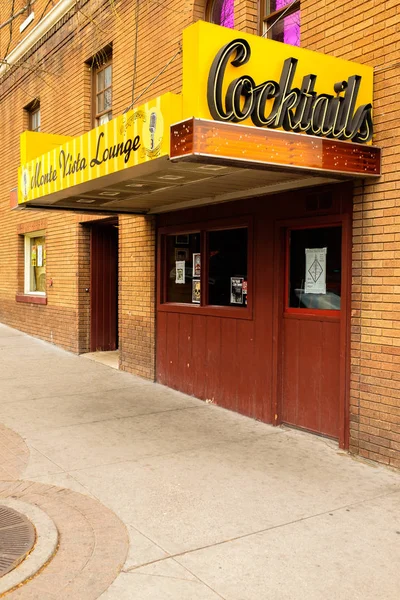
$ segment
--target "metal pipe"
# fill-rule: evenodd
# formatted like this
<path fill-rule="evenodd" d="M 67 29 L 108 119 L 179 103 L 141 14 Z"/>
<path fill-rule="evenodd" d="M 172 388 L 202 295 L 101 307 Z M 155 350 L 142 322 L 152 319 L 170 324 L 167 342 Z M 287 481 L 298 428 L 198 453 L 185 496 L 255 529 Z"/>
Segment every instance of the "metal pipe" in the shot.
<path fill-rule="evenodd" d="M 0 77 L 6 72 L 8 68 L 18 62 L 30 49 L 34 45 L 76 4 L 76 0 L 59 0 L 58 4 L 53 8 L 49 12 L 11 52 L 7 55 L 7 64 L 0 65 Z"/>

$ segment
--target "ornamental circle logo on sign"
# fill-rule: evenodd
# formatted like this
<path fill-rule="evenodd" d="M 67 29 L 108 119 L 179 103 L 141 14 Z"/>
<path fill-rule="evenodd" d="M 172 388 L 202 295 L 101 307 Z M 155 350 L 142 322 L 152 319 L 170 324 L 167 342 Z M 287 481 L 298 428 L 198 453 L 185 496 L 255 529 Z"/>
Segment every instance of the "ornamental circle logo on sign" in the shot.
<path fill-rule="evenodd" d="M 21 186 L 23 198 L 25 199 L 28 197 L 29 191 L 29 182 L 30 176 L 27 168 L 22 169 L 21 180 Z"/>
<path fill-rule="evenodd" d="M 164 130 L 164 121 L 163 116 L 159 108 L 155 107 L 147 111 L 143 124 L 142 135 L 143 146 L 145 153 L 148 157 L 153 158 L 157 157 L 160 153 Z"/>

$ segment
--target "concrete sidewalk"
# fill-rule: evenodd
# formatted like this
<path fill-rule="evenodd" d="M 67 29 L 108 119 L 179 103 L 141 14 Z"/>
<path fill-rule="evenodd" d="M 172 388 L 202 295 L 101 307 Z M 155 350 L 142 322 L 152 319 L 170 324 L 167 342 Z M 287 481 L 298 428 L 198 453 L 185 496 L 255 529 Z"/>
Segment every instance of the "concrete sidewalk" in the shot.
<path fill-rule="evenodd" d="M 130 541 L 129 555 L 120 573 L 101 600 L 230 600 L 333 599 L 397 600 L 400 596 L 400 474 L 359 461 L 340 451 L 334 443 L 308 434 L 269 426 L 74 355 L 0 325 L 0 422 L 23 437 L 29 449 L 29 463 L 19 479 L 52 484 L 96 499 L 113 511 L 127 525 Z"/>

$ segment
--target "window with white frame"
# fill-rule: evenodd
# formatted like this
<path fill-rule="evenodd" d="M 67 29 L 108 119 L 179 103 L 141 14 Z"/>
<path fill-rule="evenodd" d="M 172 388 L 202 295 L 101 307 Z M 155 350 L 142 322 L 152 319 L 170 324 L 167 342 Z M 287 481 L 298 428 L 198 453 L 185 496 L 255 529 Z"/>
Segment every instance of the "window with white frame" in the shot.
<path fill-rule="evenodd" d="M 44 231 L 38 231 L 25 234 L 24 238 L 25 248 L 25 264 L 24 287 L 24 293 L 29 294 L 46 295 L 46 240 Z"/>
<path fill-rule="evenodd" d="M 30 124 L 29 129 L 32 131 L 36 132 L 40 132 L 41 127 L 41 123 L 40 106 L 38 106 L 38 107 L 31 111 L 30 114 Z"/>

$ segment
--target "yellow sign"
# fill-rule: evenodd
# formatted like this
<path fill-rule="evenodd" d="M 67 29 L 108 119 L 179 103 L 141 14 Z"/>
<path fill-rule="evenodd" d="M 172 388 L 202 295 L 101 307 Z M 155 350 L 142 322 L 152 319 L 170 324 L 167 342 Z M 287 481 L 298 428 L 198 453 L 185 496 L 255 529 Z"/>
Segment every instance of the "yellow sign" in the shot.
<path fill-rule="evenodd" d="M 183 76 L 183 111 L 185 119 L 192 117 L 239 123 L 245 125 L 280 129 L 319 136 L 365 143 L 372 138 L 372 113 L 373 71 L 372 67 L 355 63 L 252 35 L 199 21 L 184 31 Z"/>
<path fill-rule="evenodd" d="M 162 157 L 168 157 L 170 152 L 170 125 L 192 117 L 310 134 L 316 136 L 365 143 L 372 138 L 372 106 L 373 68 L 200 21 L 185 30 L 183 34 L 183 95 L 166 94 L 132 110 L 81 136 L 73 138 L 28 132 L 22 135 L 21 164 L 19 172 L 18 203 L 22 204 L 55 194 L 59 197 L 76 196 L 90 189 L 104 187 L 114 182 L 109 176 Z M 126 179 L 135 176 L 127 172 Z"/>
<path fill-rule="evenodd" d="M 181 97 L 168 93 L 130 111 L 76 138 L 59 138 L 58 145 L 64 139 L 64 143 L 55 147 L 53 137 L 46 134 L 35 134 L 41 136 L 42 148 L 47 144 L 49 151 L 23 164 L 19 171 L 19 204 L 74 187 L 158 158 L 169 155 L 170 145 L 169 135 L 170 125 L 181 118 Z M 27 132 L 22 139 L 22 154 L 29 156 L 28 149 L 23 147 L 29 142 L 31 132 Z M 99 180 L 98 185 L 103 185 Z"/>

